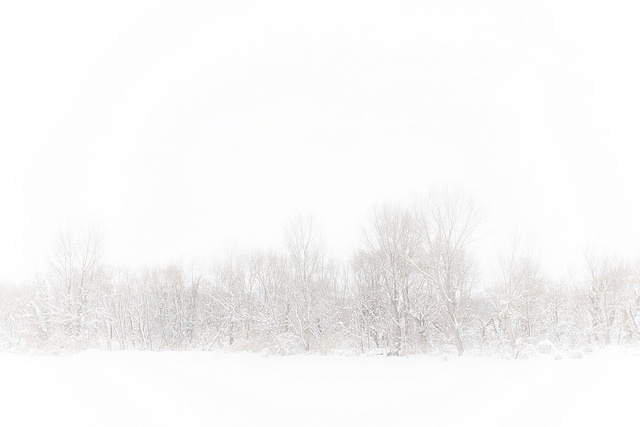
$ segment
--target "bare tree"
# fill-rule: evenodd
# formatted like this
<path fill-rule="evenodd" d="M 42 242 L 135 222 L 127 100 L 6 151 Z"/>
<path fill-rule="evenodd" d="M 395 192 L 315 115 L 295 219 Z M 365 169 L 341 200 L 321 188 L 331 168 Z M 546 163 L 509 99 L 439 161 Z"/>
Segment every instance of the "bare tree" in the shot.
<path fill-rule="evenodd" d="M 365 233 L 365 250 L 358 255 L 354 262 L 362 312 L 361 316 L 365 326 L 369 331 L 367 335 L 373 337 L 376 342 L 381 338 L 385 341 L 385 349 L 393 354 L 398 354 L 409 347 L 409 339 L 414 325 L 411 321 L 411 316 L 416 314 L 413 308 L 417 291 L 422 283 L 415 267 L 421 247 L 421 236 L 415 213 L 408 209 L 386 205 L 374 210 L 370 226 Z M 384 331 L 381 336 L 379 321 L 376 317 L 381 317 L 386 323 Z"/>
<path fill-rule="evenodd" d="M 297 333 L 305 351 L 310 351 L 313 340 L 317 342 L 318 334 L 318 299 L 322 291 L 326 264 L 325 251 L 320 230 L 315 223 L 312 216 L 305 218 L 299 216 L 289 223 L 285 231 L 285 241 L 289 276 L 289 280 L 286 316 L 288 323 Z"/>
<path fill-rule="evenodd" d="M 477 270 L 469 252 L 469 247 L 480 223 L 481 216 L 473 198 L 469 195 L 460 191 L 448 189 L 433 190 L 421 211 L 421 221 L 425 260 L 421 265 L 414 263 L 418 270 L 433 289 L 438 297 L 443 317 L 443 323 L 446 325 L 460 355 L 465 351 L 462 333 L 469 320 L 472 285 L 477 281 Z"/>
<path fill-rule="evenodd" d="M 541 275 L 539 263 L 532 253 L 522 251 L 519 236 L 515 235 L 512 241 L 510 251 L 500 260 L 500 268 L 494 279 L 494 286 L 491 290 L 492 301 L 495 312 L 496 319 L 506 334 L 512 352 L 517 355 L 517 343 L 522 339 L 531 339 L 533 328 L 540 322 L 546 279 Z"/>
<path fill-rule="evenodd" d="M 64 327 L 63 335 L 74 340 L 76 346 L 84 347 L 88 345 L 90 328 L 95 326 L 89 308 L 91 303 L 95 302 L 95 298 L 99 284 L 103 251 L 102 236 L 99 228 L 92 224 L 78 231 L 74 230 L 69 227 L 60 231 L 53 249 L 49 272 L 49 276 L 56 294 L 56 301 L 59 321 Z"/>
<path fill-rule="evenodd" d="M 257 338 L 265 348 L 272 349 L 282 353 L 288 353 L 286 336 L 289 332 L 289 321 L 286 316 L 288 302 L 286 288 L 287 284 L 286 261 L 281 255 L 274 252 L 266 252 L 254 251 L 249 258 L 249 275 L 248 279 L 256 304 L 256 309 L 253 313 Z"/>
<path fill-rule="evenodd" d="M 591 325 L 591 335 L 602 345 L 610 345 L 614 339 L 618 344 L 625 329 L 624 324 L 633 320 L 628 316 L 629 298 L 633 294 L 628 292 L 633 278 L 631 270 L 624 261 L 604 255 L 589 254 L 587 260 L 586 287 L 583 300 L 587 308 L 587 312 Z"/>

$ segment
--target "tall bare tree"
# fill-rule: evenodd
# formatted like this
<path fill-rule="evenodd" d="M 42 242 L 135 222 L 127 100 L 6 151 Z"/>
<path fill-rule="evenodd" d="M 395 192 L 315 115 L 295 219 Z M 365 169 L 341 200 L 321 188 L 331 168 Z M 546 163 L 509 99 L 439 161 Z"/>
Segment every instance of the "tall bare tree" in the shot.
<path fill-rule="evenodd" d="M 425 260 L 419 265 L 414 263 L 427 282 L 434 290 L 438 298 L 442 312 L 443 322 L 446 326 L 456 346 L 459 356 L 465 350 L 462 333 L 469 320 L 469 313 L 471 298 L 471 288 L 477 280 L 477 270 L 469 251 L 469 247 L 474 238 L 481 220 L 481 215 L 472 196 L 462 191 L 444 188 L 432 192 L 420 211 Z"/>
<path fill-rule="evenodd" d="M 320 231 L 312 216 L 306 218 L 299 216 L 289 223 L 285 231 L 285 239 L 287 259 L 289 267 L 289 279 L 287 309 L 287 318 L 289 323 L 299 336 L 305 351 L 309 351 L 313 340 L 317 341 L 318 335 L 318 299 L 323 290 L 323 281 L 326 271 L 326 261 L 325 250 Z"/>
<path fill-rule="evenodd" d="M 380 315 L 386 324 L 383 336 L 386 350 L 397 355 L 409 346 L 409 337 L 412 332 L 411 316 L 415 314 L 412 305 L 415 301 L 415 294 L 420 285 L 421 278 L 417 274 L 415 266 L 421 247 L 421 236 L 415 214 L 409 209 L 386 205 L 374 210 L 370 225 L 365 234 L 365 249 L 355 258 L 356 275 L 360 292 L 362 315 L 368 329 L 374 328 L 379 330 L 379 326 L 374 326 L 380 319 L 371 318 Z"/>
<path fill-rule="evenodd" d="M 506 334 L 510 346 L 515 355 L 517 342 L 522 339 L 531 339 L 534 327 L 540 324 L 546 279 L 542 275 L 538 261 L 531 251 L 527 252 L 522 250 L 519 236 L 514 235 L 509 252 L 500 260 L 499 270 L 494 279 L 494 285 L 491 291 L 492 300 L 497 320 Z"/>
<path fill-rule="evenodd" d="M 49 272 L 49 276 L 57 299 L 59 319 L 64 326 L 66 336 L 74 340 L 76 346 L 88 346 L 89 330 L 94 326 L 89 307 L 94 302 L 100 283 L 101 265 L 103 253 L 103 240 L 100 228 L 92 224 L 78 230 L 73 230 L 70 226 L 60 232 L 53 248 Z"/>

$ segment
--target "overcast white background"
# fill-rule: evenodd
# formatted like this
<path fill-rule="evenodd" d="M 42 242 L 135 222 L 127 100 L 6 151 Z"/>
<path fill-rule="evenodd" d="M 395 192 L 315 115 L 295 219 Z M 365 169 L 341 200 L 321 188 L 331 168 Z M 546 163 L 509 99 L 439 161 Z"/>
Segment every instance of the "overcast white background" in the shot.
<path fill-rule="evenodd" d="M 486 209 L 485 237 L 477 255 L 485 263 L 515 228 L 532 238 L 546 270 L 560 276 L 567 265 L 579 265 L 587 245 L 601 246 L 630 257 L 640 253 L 640 194 L 637 145 L 640 90 L 636 2 L 543 1 L 258 1 L 3 2 L 0 11 L 0 282 L 27 281 L 43 268 L 57 230 L 67 224 L 101 223 L 109 261 L 122 264 L 185 262 L 194 257 L 207 260 L 231 247 L 277 246 L 287 217 L 312 211 L 324 229 L 328 250 L 344 255 L 357 246 L 363 224 L 372 205 L 384 200 L 398 200 L 446 182 L 472 190 Z"/>

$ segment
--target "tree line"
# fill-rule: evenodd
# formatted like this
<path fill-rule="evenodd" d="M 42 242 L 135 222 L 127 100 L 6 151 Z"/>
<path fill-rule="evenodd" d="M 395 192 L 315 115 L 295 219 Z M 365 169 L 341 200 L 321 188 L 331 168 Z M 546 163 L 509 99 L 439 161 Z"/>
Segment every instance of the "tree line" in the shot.
<path fill-rule="evenodd" d="M 583 351 L 612 344 L 639 342 L 640 269 L 618 259 L 601 256 L 588 257 L 583 275 L 569 283 L 553 283 L 544 276 L 536 257 L 513 244 L 489 279 L 482 282 L 471 250 L 482 217 L 472 196 L 460 191 L 437 190 L 424 199 L 404 204 L 387 204 L 373 210 L 359 247 L 347 261 L 339 261 L 326 252 L 320 230 L 311 217 L 292 220 L 285 230 L 285 245 L 280 251 L 254 250 L 244 253 L 234 252 L 205 270 L 174 265 L 141 269 L 109 266 L 103 262 L 102 238 L 96 230 L 60 232 L 47 271 L 25 287 L 0 287 L 0 347 L 4 349 L 71 351 L 86 349 L 197 350 L 227 349 L 288 354 L 312 352 L 376 353 L 394 355 L 419 353 L 475 351 L 517 357 L 535 349 L 542 343 L 567 351 Z"/>

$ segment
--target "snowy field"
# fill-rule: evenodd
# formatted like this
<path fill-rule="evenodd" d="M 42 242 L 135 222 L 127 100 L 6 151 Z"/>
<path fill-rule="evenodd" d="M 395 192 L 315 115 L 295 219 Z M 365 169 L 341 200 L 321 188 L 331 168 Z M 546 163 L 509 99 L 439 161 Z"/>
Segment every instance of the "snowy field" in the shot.
<path fill-rule="evenodd" d="M 415 425 L 425 426 L 466 425 L 508 426 L 517 425 L 546 426 L 627 425 L 637 419 L 640 376 L 640 350 L 608 349 L 576 359 L 539 356 L 525 360 L 502 360 L 472 356 L 446 360 L 435 356 L 396 358 L 392 357 L 298 356 L 286 357 L 231 353 L 177 352 L 106 352 L 90 351 L 68 356 L 33 356 L 0 353 L 2 425 L 98 425 L 121 426 L 127 425 L 296 426 L 392 426 Z"/>

